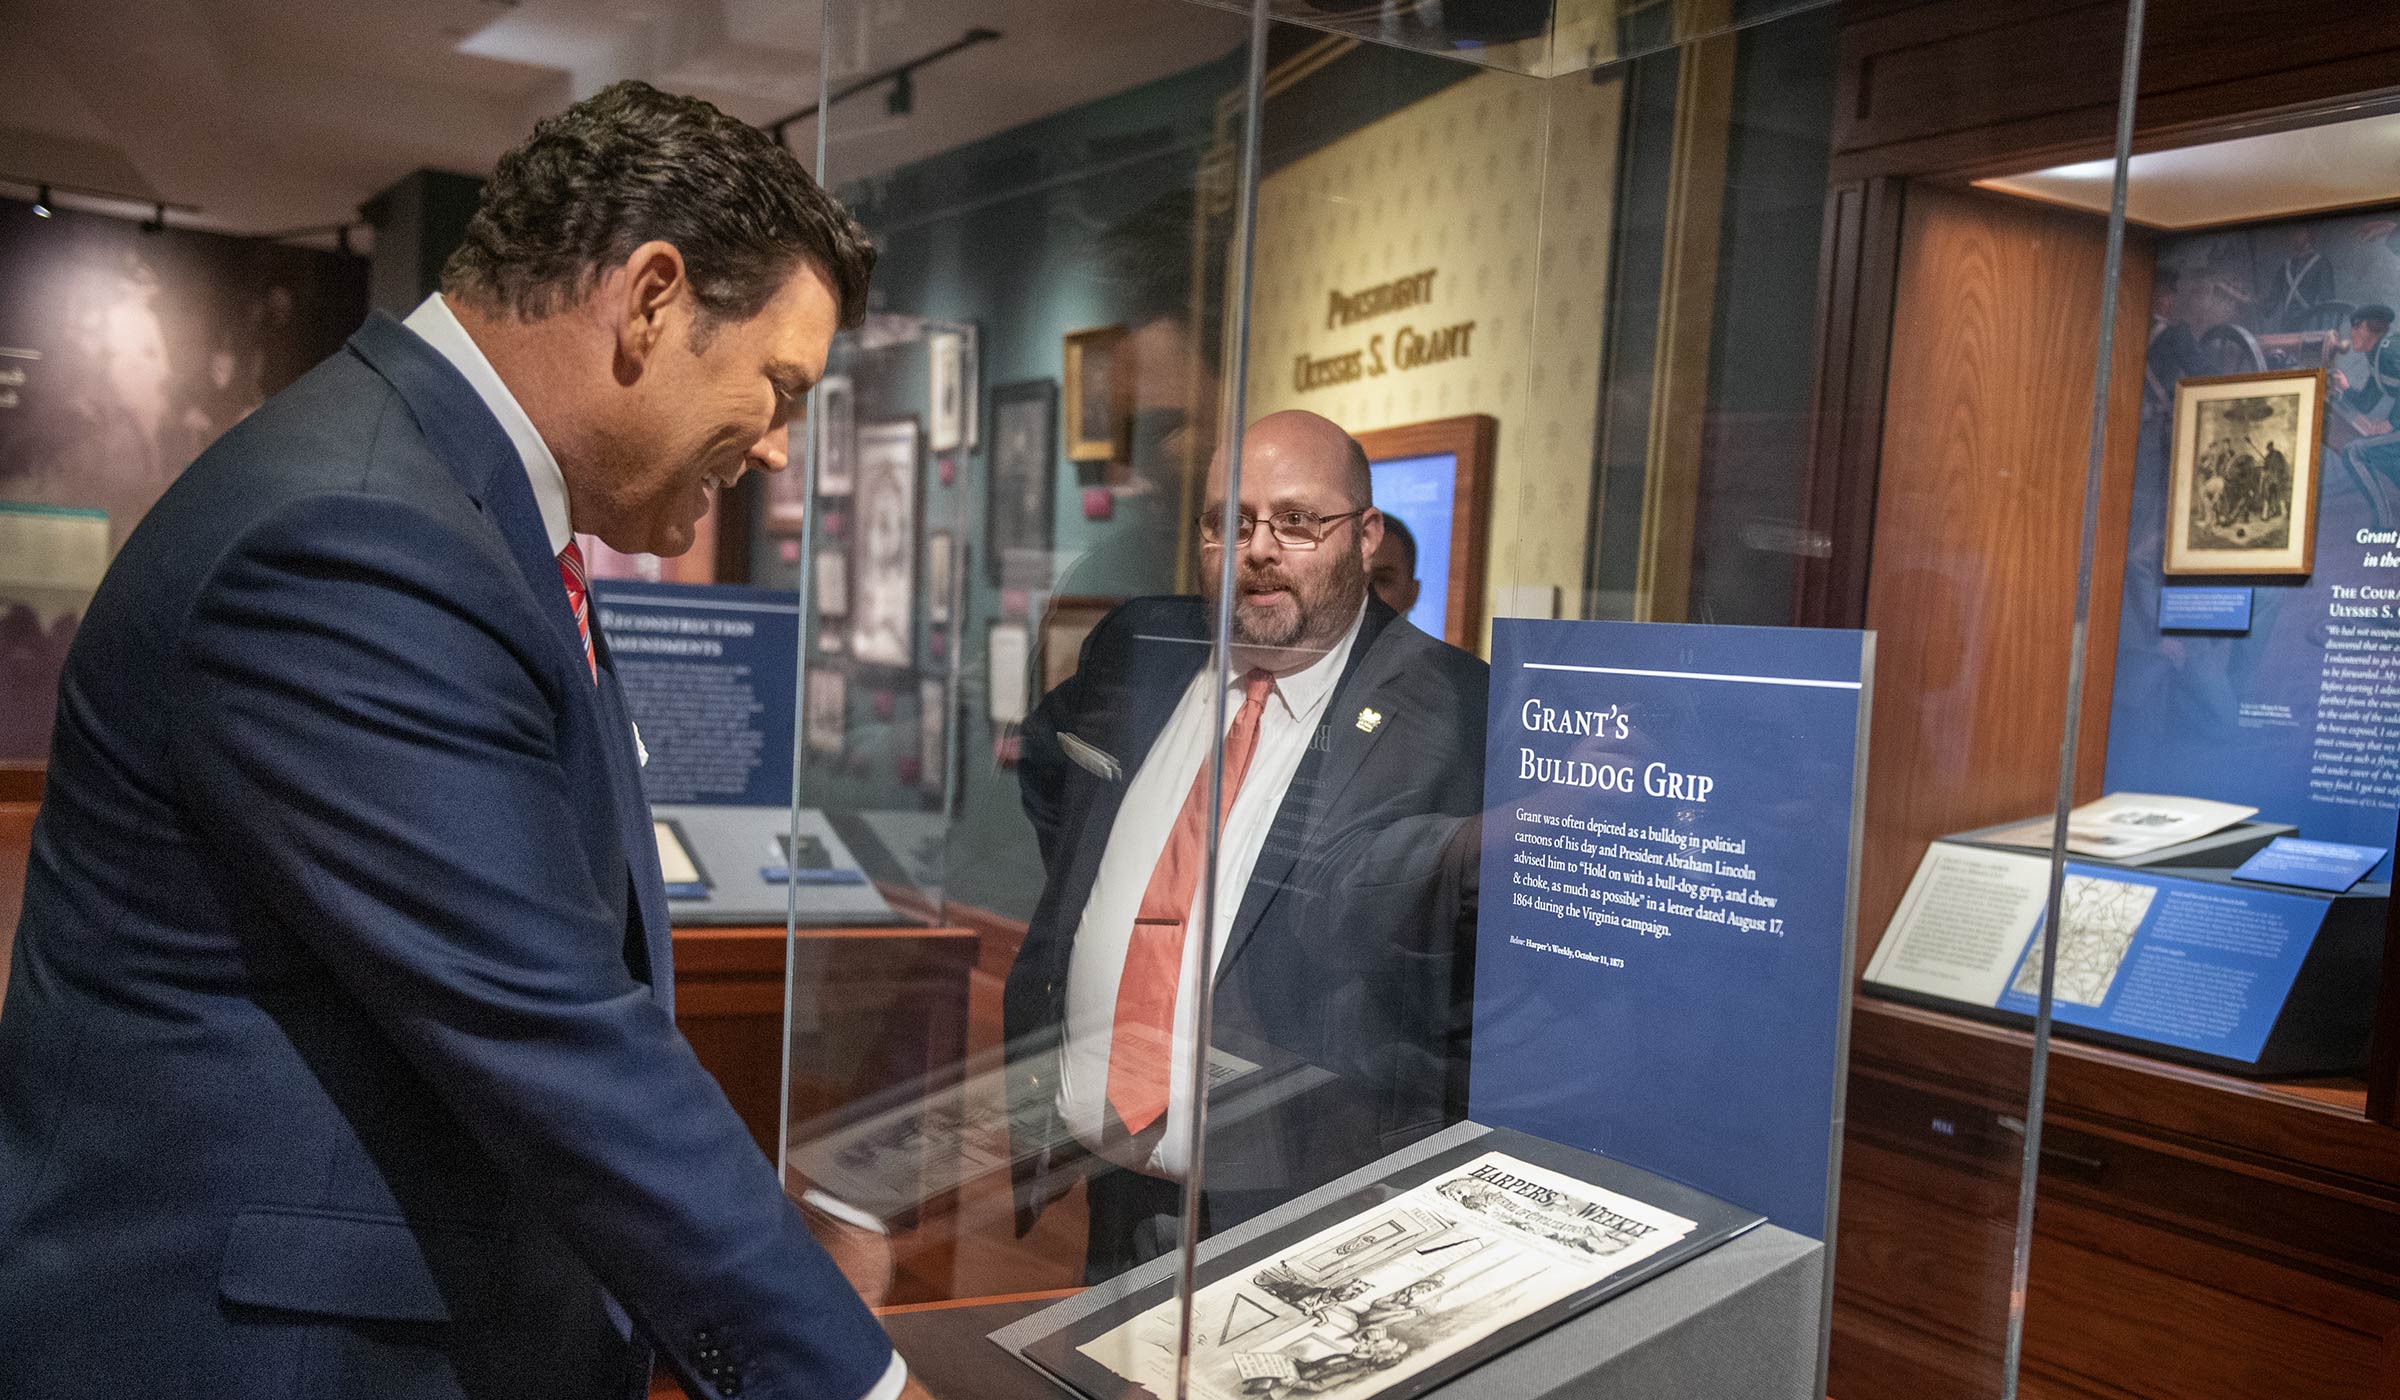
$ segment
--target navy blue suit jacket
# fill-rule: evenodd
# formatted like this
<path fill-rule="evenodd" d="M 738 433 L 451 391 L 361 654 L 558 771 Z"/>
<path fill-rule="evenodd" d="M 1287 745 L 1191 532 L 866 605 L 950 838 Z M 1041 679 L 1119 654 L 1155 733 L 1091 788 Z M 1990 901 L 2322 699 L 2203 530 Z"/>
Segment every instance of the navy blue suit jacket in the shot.
<path fill-rule="evenodd" d="M 69 657 L 0 1034 L 0 1396 L 57 1397 L 494 1397 L 593 1400 L 641 1393 L 654 1344 L 697 1396 L 857 1398 L 889 1365 L 889 1342 L 807 1231 L 739 1119 L 672 1023 L 668 917 L 622 695 L 606 657 L 594 686 L 523 467 L 496 420 L 447 361 L 379 314 L 347 346 L 204 453 L 133 533 L 91 605 Z"/>

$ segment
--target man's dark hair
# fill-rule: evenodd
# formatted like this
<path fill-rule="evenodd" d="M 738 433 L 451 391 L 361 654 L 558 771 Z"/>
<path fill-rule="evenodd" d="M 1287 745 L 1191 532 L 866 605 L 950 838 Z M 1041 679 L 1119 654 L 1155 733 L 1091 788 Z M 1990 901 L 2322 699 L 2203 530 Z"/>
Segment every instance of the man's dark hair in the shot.
<path fill-rule="evenodd" d="M 1385 538 L 1396 539 L 1404 553 L 1406 560 L 1405 570 L 1408 577 L 1414 578 L 1416 574 L 1418 549 L 1413 534 L 1401 519 L 1385 511 L 1382 515 Z"/>
<path fill-rule="evenodd" d="M 530 321 L 554 314 L 645 241 L 664 240 L 680 252 L 701 313 L 697 331 L 703 337 L 716 323 L 754 318 L 806 257 L 822 271 L 835 295 L 844 328 L 863 320 L 876 251 L 862 227 L 775 140 L 699 99 L 665 93 L 638 81 L 622 81 L 537 124 L 530 137 L 500 158 L 463 239 L 441 272 L 443 293 Z"/>
<path fill-rule="evenodd" d="M 2353 311 L 2349 319 L 2351 326 L 2366 323 L 2379 323 L 2389 328 L 2395 321 L 2394 311 L 2391 306 L 2379 303 L 2369 303 L 2358 307 Z"/>

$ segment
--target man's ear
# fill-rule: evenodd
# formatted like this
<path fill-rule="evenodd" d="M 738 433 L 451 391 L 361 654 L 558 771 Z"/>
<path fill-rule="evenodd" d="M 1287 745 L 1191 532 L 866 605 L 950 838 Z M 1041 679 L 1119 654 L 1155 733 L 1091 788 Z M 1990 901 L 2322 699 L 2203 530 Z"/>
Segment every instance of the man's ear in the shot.
<path fill-rule="evenodd" d="M 1371 566 L 1373 558 L 1379 548 L 1384 536 L 1384 523 L 1380 510 L 1370 507 L 1365 509 L 1359 520 L 1358 536 L 1362 561 Z"/>
<path fill-rule="evenodd" d="M 632 383 L 649 366 L 675 325 L 689 318 L 692 294 L 682 254 L 671 243 L 657 239 L 640 245 L 602 281 L 598 297 L 609 317 L 615 339 L 614 366 L 619 382 Z"/>

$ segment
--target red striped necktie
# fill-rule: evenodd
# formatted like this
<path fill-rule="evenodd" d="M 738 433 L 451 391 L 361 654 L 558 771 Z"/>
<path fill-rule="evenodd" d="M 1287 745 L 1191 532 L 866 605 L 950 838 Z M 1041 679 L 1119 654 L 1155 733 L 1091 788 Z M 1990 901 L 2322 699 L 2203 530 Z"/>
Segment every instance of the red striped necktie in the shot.
<path fill-rule="evenodd" d="M 1129 1132 L 1138 1136 L 1158 1123 L 1168 1109 L 1174 1022 L 1188 924 L 1205 860 L 1210 821 L 1210 767 L 1202 761 L 1139 905 L 1118 988 L 1105 1089 L 1106 1100 Z M 1240 789 L 1257 746 L 1266 700 L 1276 687 L 1272 674 L 1255 668 L 1240 678 L 1244 697 L 1224 741 L 1223 773 L 1214 826 L 1221 831 Z"/>
<path fill-rule="evenodd" d="M 574 615 L 593 682 L 597 682 L 596 658 L 591 635 L 587 573 L 584 559 L 578 542 L 571 540 L 558 556 L 561 578 Z"/>

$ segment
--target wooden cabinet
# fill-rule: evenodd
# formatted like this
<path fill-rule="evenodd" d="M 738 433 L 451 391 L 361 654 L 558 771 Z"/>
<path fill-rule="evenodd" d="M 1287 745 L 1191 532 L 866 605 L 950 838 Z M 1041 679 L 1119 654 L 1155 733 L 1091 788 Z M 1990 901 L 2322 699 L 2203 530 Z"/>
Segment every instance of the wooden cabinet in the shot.
<path fill-rule="evenodd" d="M 2344 1400 L 2400 1395 L 2400 1133 L 2366 1120 L 2357 1086 L 2264 1086 L 2061 1040 L 2052 1044 L 2026 1315 L 2022 1394 L 2191 1400 L 2243 1397 Z M 1861 997 L 1854 1032 L 1838 1257 L 1833 1392 L 1841 1400 L 1997 1395 L 2021 1161 L 2029 1035 Z"/>

